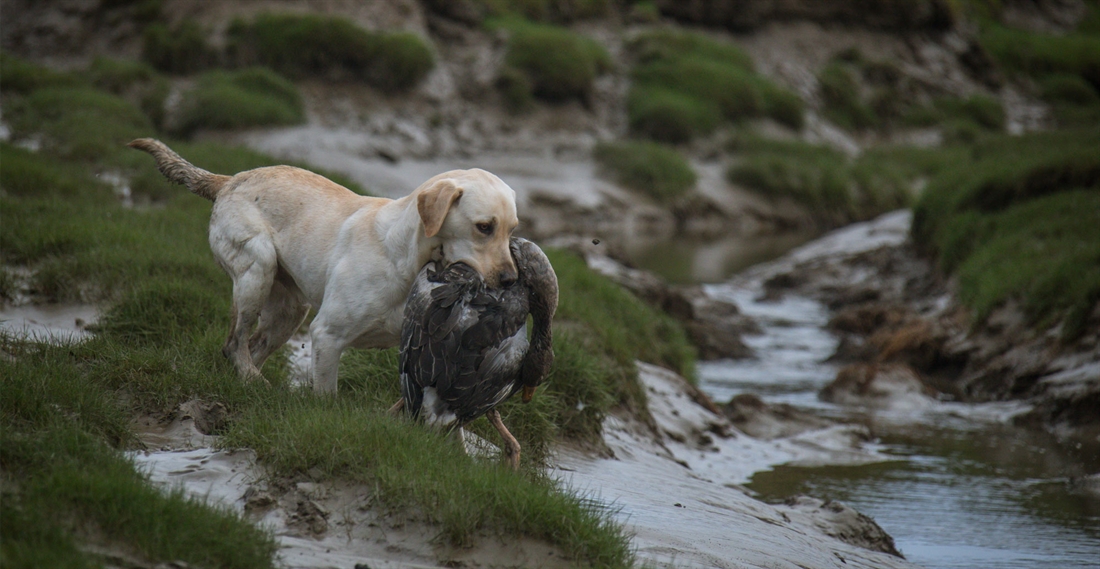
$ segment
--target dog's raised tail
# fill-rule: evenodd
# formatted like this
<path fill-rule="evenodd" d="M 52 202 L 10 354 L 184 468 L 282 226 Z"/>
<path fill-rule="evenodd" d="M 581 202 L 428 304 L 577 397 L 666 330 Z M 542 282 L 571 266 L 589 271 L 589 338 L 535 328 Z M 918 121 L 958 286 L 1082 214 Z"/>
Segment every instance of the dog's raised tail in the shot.
<path fill-rule="evenodd" d="M 147 152 L 153 156 L 159 170 L 169 181 L 184 185 L 193 193 L 214 202 L 220 191 L 231 177 L 215 174 L 195 166 L 184 159 L 159 140 L 148 138 L 141 138 L 131 141 L 127 146 Z"/>

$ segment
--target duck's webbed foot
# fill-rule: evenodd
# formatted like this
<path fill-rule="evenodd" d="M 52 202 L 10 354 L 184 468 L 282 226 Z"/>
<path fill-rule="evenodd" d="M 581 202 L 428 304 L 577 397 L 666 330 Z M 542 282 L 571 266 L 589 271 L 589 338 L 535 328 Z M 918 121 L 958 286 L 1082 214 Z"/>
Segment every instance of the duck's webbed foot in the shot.
<path fill-rule="evenodd" d="M 503 424 L 499 413 L 495 408 L 486 413 L 486 416 L 491 423 L 498 431 L 504 441 L 504 450 L 505 458 L 514 470 L 518 470 L 520 463 L 520 456 L 521 448 L 518 442 Z"/>

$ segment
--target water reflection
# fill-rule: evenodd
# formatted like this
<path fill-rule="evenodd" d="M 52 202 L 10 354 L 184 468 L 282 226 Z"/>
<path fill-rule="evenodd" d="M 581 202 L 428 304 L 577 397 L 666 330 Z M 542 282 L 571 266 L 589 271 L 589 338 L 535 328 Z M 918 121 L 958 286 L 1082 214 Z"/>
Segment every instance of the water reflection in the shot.
<path fill-rule="evenodd" d="M 1075 490 L 1072 479 L 1097 470 L 1098 455 L 1095 450 L 1062 445 L 1043 435 L 1006 426 L 967 430 L 873 425 L 884 446 L 883 452 L 899 457 L 897 461 L 855 466 L 809 468 L 786 466 L 755 474 L 749 487 L 764 499 L 777 501 L 802 493 L 843 501 L 872 517 L 896 539 L 898 548 L 912 561 L 933 568 L 1049 568 L 1096 567 L 1100 557 L 1100 497 Z"/>
<path fill-rule="evenodd" d="M 773 259 L 795 247 L 807 242 L 817 236 L 817 232 L 803 230 L 767 235 L 729 237 L 710 242 L 684 239 L 648 243 L 637 241 L 628 247 L 627 254 L 632 262 L 640 268 L 654 272 L 672 283 L 714 283 L 721 282 L 750 266 Z"/>

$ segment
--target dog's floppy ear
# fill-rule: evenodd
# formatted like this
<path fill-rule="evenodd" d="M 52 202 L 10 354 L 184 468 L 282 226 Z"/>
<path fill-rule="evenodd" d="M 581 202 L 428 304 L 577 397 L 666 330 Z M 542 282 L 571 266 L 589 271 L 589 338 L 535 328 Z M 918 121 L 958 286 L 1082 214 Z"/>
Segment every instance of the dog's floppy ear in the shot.
<path fill-rule="evenodd" d="M 419 192 L 417 199 L 418 212 L 424 225 L 426 237 L 433 237 L 439 232 L 451 206 L 461 197 L 463 192 L 461 188 L 457 187 L 452 179 L 440 179 Z"/>

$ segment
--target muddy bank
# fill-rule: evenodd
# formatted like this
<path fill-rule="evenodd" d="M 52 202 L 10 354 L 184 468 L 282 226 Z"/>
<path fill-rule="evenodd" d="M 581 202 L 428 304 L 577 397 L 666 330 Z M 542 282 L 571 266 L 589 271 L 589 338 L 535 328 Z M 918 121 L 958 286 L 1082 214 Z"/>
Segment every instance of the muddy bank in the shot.
<path fill-rule="evenodd" d="M 882 460 L 857 427 L 820 425 L 796 434 L 764 440 L 744 434 L 723 417 L 700 404 L 698 391 L 669 370 L 639 363 L 640 379 L 646 389 L 657 431 L 629 416 L 609 416 L 604 425 L 604 439 L 613 456 L 600 458 L 566 446 L 557 449 L 550 473 L 572 489 L 606 504 L 634 535 L 639 560 L 652 566 L 699 567 L 857 567 L 899 569 L 915 567 L 898 557 L 892 541 L 874 522 L 843 504 L 803 498 L 784 505 L 769 505 L 752 498 L 741 485 L 755 472 L 777 464 L 860 464 Z M 156 483 L 181 487 L 192 494 L 233 508 L 273 531 L 280 544 L 280 559 L 286 567 L 351 567 L 364 563 L 371 567 L 570 567 L 559 551 L 536 540 L 503 540 L 489 535 L 481 536 L 473 547 L 456 549 L 439 545 L 431 525 L 393 521 L 373 497 L 374 488 L 306 476 L 294 480 L 269 477 L 249 450 L 217 450 L 217 437 L 203 432 L 219 416 L 216 406 L 192 400 L 171 417 L 142 419 L 134 427 L 149 449 L 130 454 Z"/>
<path fill-rule="evenodd" d="M 928 260 L 918 255 L 907 238 L 911 214 L 904 210 L 839 230 L 776 261 L 753 269 L 738 278 L 762 280 L 767 298 L 779 299 L 790 293 L 821 300 L 831 310 L 830 329 L 841 338 L 830 360 L 841 367 L 836 380 L 825 393 L 826 397 L 871 405 L 906 397 L 973 402 L 1020 400 L 1034 409 L 1015 418 L 1016 423 L 1051 430 L 1062 435 L 1094 439 L 1100 432 L 1100 305 L 1094 310 L 1085 334 L 1074 342 L 1064 343 L 1057 327 L 1039 328 L 1029 324 L 1020 307 L 1011 302 L 996 308 L 986 320 L 972 324 L 968 311 L 958 300 L 953 282 L 944 279 Z"/>

